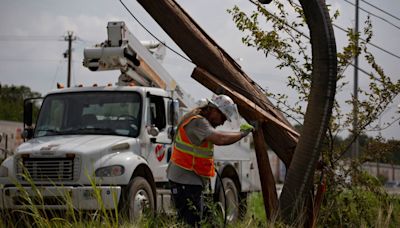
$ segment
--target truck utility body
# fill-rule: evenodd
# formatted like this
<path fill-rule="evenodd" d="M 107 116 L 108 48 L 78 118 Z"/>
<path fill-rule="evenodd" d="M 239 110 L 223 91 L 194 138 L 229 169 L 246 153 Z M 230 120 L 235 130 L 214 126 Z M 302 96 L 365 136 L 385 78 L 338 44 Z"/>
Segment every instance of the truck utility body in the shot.
<path fill-rule="evenodd" d="M 76 87 L 56 90 L 46 95 L 43 100 L 35 127 L 27 120 L 32 114 L 32 106 L 26 105 L 25 113 L 26 135 L 29 140 L 18 147 L 15 155 L 6 159 L 0 167 L 0 209 L 22 209 L 28 207 L 21 191 L 26 191 L 32 199 L 32 203 L 47 209 L 67 209 L 71 206 L 76 209 L 89 210 L 100 210 L 101 204 L 107 209 L 114 209 L 118 208 L 132 219 L 138 218 L 145 210 L 171 212 L 171 200 L 166 171 L 171 154 L 171 148 L 178 118 L 193 104 L 189 102 L 183 103 L 189 96 L 175 85 L 169 91 L 167 84 L 174 84 L 171 79 L 161 79 L 166 88 L 137 85 L 139 80 L 133 79 L 126 73 L 128 68 L 140 76 L 149 72 L 141 68 L 146 62 L 141 52 L 131 52 L 129 61 L 125 61 L 126 56 L 110 52 L 108 57 L 99 55 L 97 50 L 87 50 L 96 54 L 96 58 L 85 57 L 86 64 L 94 69 L 100 64 L 105 71 L 108 61 L 118 60 L 123 63 L 120 79 L 116 86 Z M 226 201 L 228 206 L 228 219 L 232 221 L 238 218 L 248 192 L 260 190 L 255 154 L 250 149 L 248 137 L 246 142 L 223 147 L 216 147 L 214 155 L 216 166 L 220 176 L 212 178 L 210 185 L 215 201 Z M 113 32 L 128 31 L 122 22 L 110 22 Z M 131 51 L 135 51 L 129 42 L 122 41 L 119 45 L 123 44 Z M 146 80 L 152 83 L 155 77 L 146 75 Z M 36 199 L 38 190 L 43 198 Z M 116 30 L 111 24 L 119 26 L 121 30 Z M 103 54 L 107 52 L 106 46 L 102 46 Z M 100 195 L 96 196 L 96 189 L 100 190 Z M 153 55 L 145 48 L 146 54 Z M 171 76 L 164 74 L 158 78 Z M 221 192 L 223 183 L 225 193 Z M 114 64 L 110 69 L 116 69 Z M 131 66 L 129 62 L 136 64 Z"/>

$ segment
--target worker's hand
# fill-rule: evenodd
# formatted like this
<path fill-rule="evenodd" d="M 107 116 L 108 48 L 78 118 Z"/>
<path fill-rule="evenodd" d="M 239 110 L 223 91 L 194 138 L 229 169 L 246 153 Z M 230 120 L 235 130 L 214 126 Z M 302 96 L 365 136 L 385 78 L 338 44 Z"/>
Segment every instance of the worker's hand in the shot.
<path fill-rule="evenodd" d="M 243 137 L 247 136 L 250 132 L 254 131 L 254 127 L 251 125 L 247 123 L 243 124 L 240 127 L 240 132 L 242 133 L 242 137 Z"/>

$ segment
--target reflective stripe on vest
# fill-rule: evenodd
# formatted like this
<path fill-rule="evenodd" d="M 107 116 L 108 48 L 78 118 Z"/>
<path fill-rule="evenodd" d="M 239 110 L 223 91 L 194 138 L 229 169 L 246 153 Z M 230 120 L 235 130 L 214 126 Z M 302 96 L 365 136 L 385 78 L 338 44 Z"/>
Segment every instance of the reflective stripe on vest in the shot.
<path fill-rule="evenodd" d="M 198 118 L 202 118 L 201 116 L 197 115 L 189 118 L 184 121 L 179 127 L 178 132 L 176 136 L 173 148 L 173 152 L 171 157 L 171 161 L 175 164 L 185 169 L 193 171 L 200 176 L 211 177 L 215 175 L 213 155 L 213 143 L 206 141 L 199 146 L 192 144 L 186 134 L 184 127 L 192 120 Z"/>

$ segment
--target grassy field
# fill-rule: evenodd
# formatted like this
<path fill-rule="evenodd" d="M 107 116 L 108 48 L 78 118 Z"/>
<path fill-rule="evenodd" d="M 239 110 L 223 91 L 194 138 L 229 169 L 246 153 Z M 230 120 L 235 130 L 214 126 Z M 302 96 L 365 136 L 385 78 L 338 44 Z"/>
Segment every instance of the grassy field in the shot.
<path fill-rule="evenodd" d="M 3 211 L 0 223 L 0 227 L 28 227 L 32 226 L 39 227 L 183 227 L 184 225 L 177 220 L 175 216 L 171 215 L 159 214 L 151 217 L 146 216 L 132 224 L 126 219 L 117 216 L 118 211 L 107 211 L 103 209 L 89 214 L 80 211 L 76 211 L 71 208 L 65 211 L 47 211 L 47 213 L 43 213 L 38 206 L 32 206 L 32 199 L 25 198 L 24 201 L 28 207 L 24 210 L 9 212 Z M 396 197 L 388 196 L 389 200 L 387 204 L 369 192 L 343 192 L 343 195 L 339 196 L 335 202 L 326 202 L 321 211 L 317 227 L 399 227 L 400 221 L 400 197 Z M 253 193 L 249 196 L 248 203 L 248 209 L 246 214 L 243 219 L 233 224 L 226 225 L 226 227 L 244 228 L 251 227 L 297 227 L 295 226 L 286 226 L 281 223 L 274 221 L 267 222 L 261 193 Z M 202 227 L 223 227 L 223 219 L 213 218 L 202 223 Z"/>
<path fill-rule="evenodd" d="M 23 198 L 24 204 L 27 205 L 27 209 L 21 210 L 17 210 L 12 212 L 8 211 L 2 211 L 2 218 L 0 222 L 0 227 L 28 227 L 33 225 L 36 227 L 180 227 L 185 226 L 172 215 L 159 214 L 152 217 L 144 217 L 139 221 L 132 223 L 128 222 L 128 220 L 117 216 L 117 211 L 109 211 L 101 210 L 88 214 L 80 211 L 76 211 L 71 208 L 65 211 L 48 211 L 44 212 L 40 210 L 40 206 L 33 206 L 33 201 L 25 195 Z M 226 227 L 265 227 L 267 226 L 262 197 L 260 193 L 254 193 L 249 196 L 247 213 L 243 219 L 235 224 L 230 224 Z M 212 221 L 204 221 L 202 227 L 223 227 L 223 219 L 217 219 L 213 218 Z"/>

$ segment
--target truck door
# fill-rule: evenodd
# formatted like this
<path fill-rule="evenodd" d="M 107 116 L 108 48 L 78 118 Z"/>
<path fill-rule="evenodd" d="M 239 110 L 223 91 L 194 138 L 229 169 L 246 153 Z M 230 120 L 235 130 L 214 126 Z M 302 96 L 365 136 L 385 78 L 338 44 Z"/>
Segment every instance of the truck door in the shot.
<path fill-rule="evenodd" d="M 171 127 L 167 120 L 167 106 L 169 98 L 167 98 L 160 96 L 151 95 L 149 98 L 149 102 L 147 118 L 149 127 L 157 130 L 159 132 L 156 134 L 150 133 L 150 140 L 148 160 L 150 166 L 153 170 L 154 178 L 156 182 L 163 181 L 167 181 L 166 176 L 166 168 L 168 164 L 171 152 L 171 148 L 172 140 L 169 133 Z"/>

